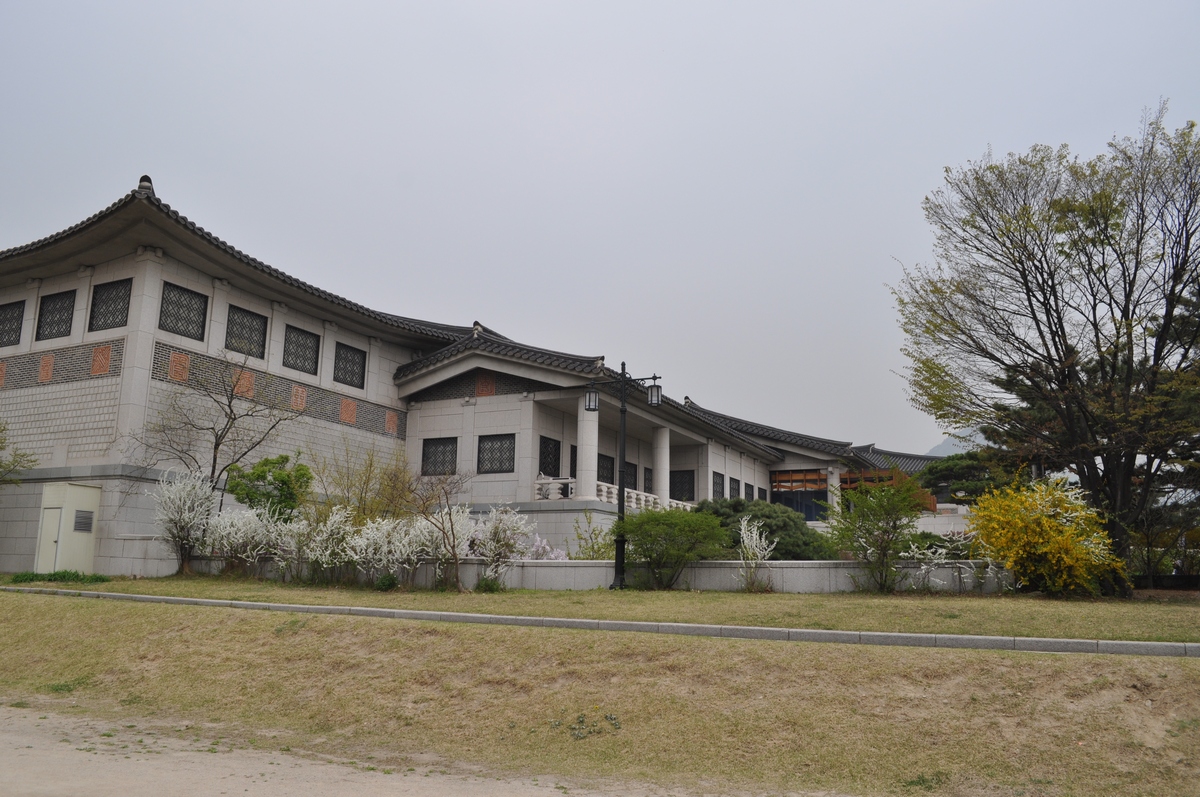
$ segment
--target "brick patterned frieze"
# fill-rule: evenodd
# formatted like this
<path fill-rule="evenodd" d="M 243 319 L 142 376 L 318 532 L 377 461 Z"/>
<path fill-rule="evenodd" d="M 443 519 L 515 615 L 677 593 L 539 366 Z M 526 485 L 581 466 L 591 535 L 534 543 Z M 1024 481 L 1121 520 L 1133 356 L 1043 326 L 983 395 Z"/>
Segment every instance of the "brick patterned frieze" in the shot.
<path fill-rule="evenodd" d="M 516 394 L 529 392 L 562 389 L 557 386 L 531 379 L 483 369 L 473 369 L 472 371 L 453 377 L 423 390 L 411 397 L 411 401 L 430 401 Z"/>
<path fill-rule="evenodd" d="M 353 427 L 371 433 L 404 439 L 406 435 L 406 413 L 377 404 L 348 398 L 333 391 L 314 386 L 297 384 L 288 378 L 242 367 L 240 361 L 235 363 L 201 354 L 182 351 L 158 340 L 155 345 L 151 375 L 154 380 L 170 383 L 184 383 L 194 386 L 217 384 L 220 379 L 233 386 L 236 395 L 253 398 L 285 407 L 289 406 L 306 417 Z"/>
<path fill-rule="evenodd" d="M 77 345 L 49 351 L 16 355 L 0 360 L 0 389 L 6 390 L 68 383 L 84 380 L 119 376 L 122 368 L 124 339 L 94 344 Z"/>

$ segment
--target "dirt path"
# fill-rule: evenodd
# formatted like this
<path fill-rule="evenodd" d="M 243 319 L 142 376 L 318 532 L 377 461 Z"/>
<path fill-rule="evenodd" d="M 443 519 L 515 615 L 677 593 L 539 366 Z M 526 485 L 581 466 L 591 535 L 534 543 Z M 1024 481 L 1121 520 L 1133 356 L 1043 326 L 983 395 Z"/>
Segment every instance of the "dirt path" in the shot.
<path fill-rule="evenodd" d="M 682 797 L 684 792 L 622 782 L 603 788 L 578 788 L 575 784 L 552 778 L 501 779 L 470 772 L 454 773 L 441 768 L 416 767 L 411 771 L 372 769 L 362 762 L 337 763 L 278 751 L 236 747 L 223 740 L 194 735 L 190 728 L 182 737 L 171 728 L 51 713 L 36 707 L 24 708 L 0 705 L 0 792 L 7 797 L 44 797 L 86 794 L 92 797 L 213 797 L 244 794 L 266 797 L 319 794 L 323 797 L 367 797 L 425 795 L 444 797 L 560 797 L 565 794 L 594 797 L 619 794 L 634 797 Z"/>

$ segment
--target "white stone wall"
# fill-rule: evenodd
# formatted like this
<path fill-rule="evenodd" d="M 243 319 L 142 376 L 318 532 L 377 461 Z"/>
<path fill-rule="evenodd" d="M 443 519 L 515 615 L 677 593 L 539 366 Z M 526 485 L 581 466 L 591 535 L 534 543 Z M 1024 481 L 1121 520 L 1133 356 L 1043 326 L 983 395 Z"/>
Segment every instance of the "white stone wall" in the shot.
<path fill-rule="evenodd" d="M 19 572 L 33 570 L 34 566 L 41 504 L 42 485 L 26 484 L 0 486 L 0 534 L 0 572 Z"/>
<path fill-rule="evenodd" d="M 0 391 L 0 418 L 8 423 L 10 444 L 36 456 L 40 467 L 55 467 L 108 461 L 117 442 L 117 422 L 120 382 L 118 377 Z"/>

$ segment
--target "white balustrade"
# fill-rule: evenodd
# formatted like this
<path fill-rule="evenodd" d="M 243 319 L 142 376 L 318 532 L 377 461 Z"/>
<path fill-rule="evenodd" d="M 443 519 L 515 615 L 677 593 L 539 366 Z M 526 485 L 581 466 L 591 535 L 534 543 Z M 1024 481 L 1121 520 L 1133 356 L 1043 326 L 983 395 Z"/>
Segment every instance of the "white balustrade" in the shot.
<path fill-rule="evenodd" d="M 540 475 L 535 482 L 535 500 L 561 500 L 574 497 L 576 479 L 547 477 Z M 646 509 L 663 509 L 663 501 L 656 495 L 627 488 L 625 492 L 626 508 L 635 510 Z M 618 486 L 598 481 L 596 488 L 598 501 L 616 505 L 618 501 Z M 671 499 L 666 502 L 666 508 L 691 510 L 693 503 Z"/>

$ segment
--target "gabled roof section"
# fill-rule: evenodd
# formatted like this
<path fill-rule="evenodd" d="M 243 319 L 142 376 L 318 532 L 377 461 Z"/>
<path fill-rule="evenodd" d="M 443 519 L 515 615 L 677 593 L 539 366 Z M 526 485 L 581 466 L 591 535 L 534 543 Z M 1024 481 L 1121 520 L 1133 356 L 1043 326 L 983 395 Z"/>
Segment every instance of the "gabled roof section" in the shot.
<path fill-rule="evenodd" d="M 295 278 L 239 250 L 184 216 L 157 197 L 149 176 L 143 176 L 137 188 L 105 209 L 72 226 L 46 237 L 27 244 L 0 251 L 0 263 L 50 246 L 94 227 L 139 203 L 158 212 L 163 217 L 249 267 L 273 279 L 381 324 L 439 341 L 453 341 L 470 332 L 472 327 L 448 325 L 411 319 L 374 310 Z"/>
<path fill-rule="evenodd" d="M 924 455 L 890 451 L 876 448 L 875 444 L 866 444 L 850 448 L 855 456 L 879 470 L 888 470 L 895 468 L 909 475 L 917 473 L 933 462 L 938 461 L 943 458 L 935 455 Z"/>
<path fill-rule="evenodd" d="M 481 352 L 516 361 L 521 361 L 592 377 L 605 376 L 604 357 L 588 357 L 549 350 L 521 344 L 499 335 L 476 322 L 475 326 L 453 343 L 426 356 L 401 366 L 395 371 L 394 380 L 398 383 L 443 364 L 472 353 Z"/>
<path fill-rule="evenodd" d="M 713 422 L 741 433 L 815 450 L 843 457 L 852 456 L 851 442 L 835 441 L 783 430 L 716 412 L 701 407 L 689 398 L 685 397 L 685 404 L 695 413 Z"/>

